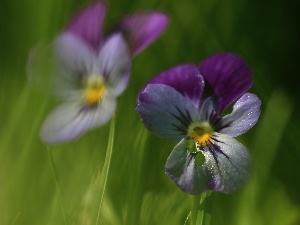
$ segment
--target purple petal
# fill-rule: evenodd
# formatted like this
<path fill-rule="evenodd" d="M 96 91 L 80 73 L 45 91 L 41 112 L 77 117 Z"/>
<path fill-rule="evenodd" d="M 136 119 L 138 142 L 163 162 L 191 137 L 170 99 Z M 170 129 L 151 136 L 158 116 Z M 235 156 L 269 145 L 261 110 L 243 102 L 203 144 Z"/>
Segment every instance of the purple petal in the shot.
<path fill-rule="evenodd" d="M 166 175 L 172 179 L 182 191 L 186 192 L 190 194 L 200 194 L 207 190 L 208 182 L 203 170 L 203 166 L 198 166 L 195 162 L 195 158 L 196 154 L 192 154 L 187 150 L 187 141 L 183 138 L 175 147 L 170 155 L 167 160 L 165 168 Z M 202 153 L 197 153 L 198 155 Z"/>
<path fill-rule="evenodd" d="M 217 98 L 218 104 L 218 108 L 217 113 L 222 113 L 224 109 L 238 98 L 248 90 L 251 86 L 253 82 L 251 70 L 250 66 L 245 62 L 243 58 L 237 56 L 230 53 L 219 53 L 207 59 L 200 63 L 199 68 L 201 73 L 208 84 L 213 90 Z"/>
<path fill-rule="evenodd" d="M 139 94 L 138 99 L 138 104 L 136 110 L 141 117 L 143 123 L 147 129 L 155 134 L 160 137 L 169 139 L 178 140 L 182 139 L 186 136 L 189 125 L 194 121 L 199 120 L 199 112 L 189 99 L 183 96 L 172 87 L 161 84 L 149 84 L 144 91 Z"/>
<path fill-rule="evenodd" d="M 216 127 L 219 133 L 227 134 L 232 137 L 238 136 L 244 133 L 253 127 L 257 123 L 260 113 L 260 108 L 261 102 L 257 96 L 253 94 L 245 93 L 234 105 L 232 113 L 222 118 Z"/>
<path fill-rule="evenodd" d="M 106 79 L 113 92 L 116 96 L 120 95 L 125 89 L 128 83 L 130 73 L 131 61 L 131 57 L 126 43 L 121 33 L 115 33 L 110 36 L 103 45 L 100 50 L 99 55 L 99 61 L 100 71 Z"/>
<path fill-rule="evenodd" d="M 169 20 L 167 15 L 161 12 L 155 11 L 151 11 L 149 12 L 141 12 L 127 17 L 119 24 L 119 28 L 123 31 L 128 35 L 130 48 L 131 48 L 132 54 L 134 56 L 141 52 L 143 50 L 156 39 L 158 38 L 165 29 L 168 24 Z"/>
<path fill-rule="evenodd" d="M 86 108 L 78 101 L 68 102 L 64 103 L 59 106 L 47 117 L 42 126 L 40 133 L 41 138 L 45 143 L 50 144 L 55 144 L 74 140 L 82 135 L 87 131 L 93 129 L 97 127 L 105 124 L 111 119 L 116 108 L 116 102 L 114 98 L 108 98 L 108 95 L 98 106 L 97 108 Z"/>
<path fill-rule="evenodd" d="M 97 51 L 99 47 L 102 40 L 103 32 L 103 24 L 106 13 L 106 4 L 98 1 L 94 3 L 89 5 L 88 5 L 80 10 L 73 16 L 68 25 L 66 30 L 71 32 L 81 38 L 85 41 L 90 45 L 91 45 L 93 49 Z"/>
<path fill-rule="evenodd" d="M 150 80 L 147 84 L 164 84 L 172 87 L 184 96 L 191 100 L 196 107 L 198 107 L 201 97 L 204 85 L 204 81 L 197 67 L 191 64 L 187 64 L 183 65 L 180 65 L 172 68 L 166 71 L 161 73 Z"/>

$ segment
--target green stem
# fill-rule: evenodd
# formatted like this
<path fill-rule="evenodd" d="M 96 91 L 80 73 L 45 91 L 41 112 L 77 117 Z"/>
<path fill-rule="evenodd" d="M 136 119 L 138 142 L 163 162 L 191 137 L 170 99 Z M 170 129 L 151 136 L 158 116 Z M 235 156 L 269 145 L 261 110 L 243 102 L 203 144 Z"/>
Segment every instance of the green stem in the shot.
<path fill-rule="evenodd" d="M 64 221 L 64 223 L 65 225 L 67 224 L 66 221 L 65 213 L 64 209 L 63 204 L 61 193 L 61 191 L 59 185 L 56 171 L 54 161 L 49 147 L 47 147 L 49 157 L 50 161 L 53 174 L 53 176 L 55 181 L 56 187 L 58 194 L 60 202 L 60 205 Z"/>
<path fill-rule="evenodd" d="M 201 195 L 195 195 L 190 196 L 191 204 L 191 210 L 184 224 L 188 224 L 187 222 L 188 220 L 190 225 L 210 225 L 212 208 L 213 197 L 213 193 L 209 192 L 206 192 Z"/>
<path fill-rule="evenodd" d="M 198 210 L 200 201 L 200 196 L 198 195 L 192 195 L 191 198 L 191 212 L 190 221 L 190 225 L 196 225 L 197 223 Z"/>
<path fill-rule="evenodd" d="M 99 205 L 97 217 L 96 224 L 97 225 L 99 221 L 101 209 L 105 191 L 108 175 L 110 164 L 112 154 L 113 150 L 114 133 L 115 129 L 115 117 L 113 117 L 111 121 L 111 125 L 110 127 L 108 143 L 105 160 L 104 163 L 102 170 L 100 181 L 100 184 L 103 184 L 101 192 L 101 197 Z"/>
<path fill-rule="evenodd" d="M 206 192 L 202 194 L 200 202 L 199 213 L 199 220 L 197 221 L 197 225 L 209 225 L 211 220 L 212 207 L 213 199 L 213 193 L 211 192 Z"/>
<path fill-rule="evenodd" d="M 18 212 L 16 216 L 13 221 L 12 225 L 14 225 L 16 222 L 18 217 L 20 216 L 21 212 Z"/>
<path fill-rule="evenodd" d="M 191 222 L 189 222 L 190 220 L 191 213 L 190 211 L 184 223 L 184 225 L 189 225 L 187 224 Z"/>
<path fill-rule="evenodd" d="M 129 197 L 128 202 L 129 207 L 128 216 L 126 220 L 126 225 L 140 224 L 142 199 L 143 199 L 143 189 L 144 181 L 143 174 L 145 158 L 145 150 L 146 142 L 148 137 L 148 133 L 143 128 L 137 132 L 136 140 L 133 146 L 133 151 L 135 152 L 136 158 L 135 163 L 133 163 L 131 168 L 132 172 L 130 183 L 130 193 Z"/>

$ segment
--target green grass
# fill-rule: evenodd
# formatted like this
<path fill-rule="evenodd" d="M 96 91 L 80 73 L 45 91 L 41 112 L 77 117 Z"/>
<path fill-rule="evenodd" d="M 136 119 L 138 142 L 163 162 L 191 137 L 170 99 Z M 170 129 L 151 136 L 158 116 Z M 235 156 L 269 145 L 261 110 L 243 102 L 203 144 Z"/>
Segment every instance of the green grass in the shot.
<path fill-rule="evenodd" d="M 133 60 L 131 80 L 127 90 L 118 100 L 118 107 L 116 112 L 112 154 L 103 199 L 100 194 L 103 183 L 104 166 L 107 149 L 111 144 L 110 124 L 89 132 L 74 142 L 50 147 L 42 143 L 39 137 L 39 130 L 42 122 L 55 105 L 52 99 L 30 88 L 26 73 L 26 65 L 30 49 L 41 42 L 50 41 L 62 28 L 73 11 L 87 2 L 82 0 L 70 1 L 46 1 L 26 0 L 21 3 L 15 0 L 2 0 L 0 4 L 0 208 L 0 225 L 52 225 L 56 224 L 83 225 L 96 224 L 97 218 L 100 225 L 143 225 L 184 224 L 190 210 L 190 201 L 164 173 L 164 164 L 176 142 L 161 139 L 148 132 L 142 125 L 135 109 L 137 93 L 144 83 L 156 74 L 174 65 L 187 62 L 197 64 L 203 59 L 220 51 L 229 51 L 242 55 L 253 68 L 254 84 L 250 91 L 258 95 L 262 100 L 262 113 L 258 124 L 250 131 L 238 139 L 248 148 L 254 163 L 254 173 L 246 188 L 229 195 L 215 193 L 212 205 L 211 224 L 215 225 L 278 225 L 295 225 L 300 223 L 299 166 L 300 154 L 298 145 L 299 131 L 299 94 L 296 79 L 298 72 L 296 53 L 299 49 L 296 25 L 297 7 L 284 3 L 265 3 L 247 0 L 242 1 L 230 0 L 225 2 L 215 1 L 145 1 L 128 1 L 112 0 L 108 2 L 109 8 L 106 23 L 111 25 L 127 13 L 147 9 L 160 9 L 170 14 L 170 24 L 164 35 Z M 101 209 L 98 217 L 100 203 Z"/>

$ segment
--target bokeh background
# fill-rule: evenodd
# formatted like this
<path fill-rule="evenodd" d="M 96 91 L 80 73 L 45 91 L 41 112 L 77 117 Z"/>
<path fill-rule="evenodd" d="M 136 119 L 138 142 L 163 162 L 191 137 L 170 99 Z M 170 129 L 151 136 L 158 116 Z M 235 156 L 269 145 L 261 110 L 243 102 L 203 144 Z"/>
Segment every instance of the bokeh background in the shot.
<path fill-rule="evenodd" d="M 137 11 L 156 9 L 164 11 L 170 16 L 170 24 L 162 36 L 137 57 L 133 60 L 131 81 L 128 88 L 118 101 L 113 153 L 99 224 L 124 225 L 183 224 L 189 212 L 189 198 L 176 187 L 164 174 L 164 163 L 176 142 L 161 139 L 151 134 L 142 126 L 135 110 L 135 99 L 141 86 L 154 75 L 177 64 L 186 63 L 198 64 L 202 60 L 218 52 L 229 51 L 243 56 L 253 69 L 254 84 L 250 91 L 258 95 L 262 100 L 262 113 L 258 124 L 249 132 L 238 138 L 248 149 L 252 156 L 255 168 L 253 176 L 245 188 L 230 195 L 214 193 L 211 224 L 224 225 L 300 225 L 300 172 L 299 125 L 300 119 L 298 78 L 299 70 L 299 23 L 297 19 L 299 12 L 299 2 L 290 0 L 284 1 L 233 0 L 220 1 L 216 0 L 181 0 L 108 0 L 108 11 L 105 24 L 107 30 L 125 15 Z M 50 147 L 41 142 L 39 138 L 40 125 L 56 103 L 50 97 L 30 88 L 25 70 L 30 50 L 39 44 L 51 41 L 63 28 L 74 11 L 89 1 L 81 0 L 1 0 L 0 5 L 0 205 L 0 225 L 12 225 L 96 224 L 96 220 L 100 198 L 100 178 L 108 140 L 109 124 L 88 133 L 74 142 Z M 54 166 L 51 165 L 49 150 L 52 154 Z"/>

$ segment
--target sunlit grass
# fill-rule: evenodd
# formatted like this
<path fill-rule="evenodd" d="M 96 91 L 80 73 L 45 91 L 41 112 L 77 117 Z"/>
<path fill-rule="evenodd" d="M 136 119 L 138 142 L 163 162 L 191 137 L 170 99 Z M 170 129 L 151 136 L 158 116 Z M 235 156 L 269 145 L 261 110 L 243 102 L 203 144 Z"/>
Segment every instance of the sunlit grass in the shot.
<path fill-rule="evenodd" d="M 7 181 L 1 187 L 1 220 L 8 224 L 64 224 L 64 217 L 60 206 L 64 208 L 67 224 L 95 224 L 99 205 L 101 176 L 108 139 L 109 126 L 92 131 L 82 138 L 73 143 L 50 147 L 56 167 L 57 177 L 60 189 L 58 193 L 47 151 L 48 147 L 41 143 L 38 136 L 39 127 L 49 107 L 44 103 L 33 109 L 29 100 L 35 97 L 25 86 L 17 104 L 12 106 L 12 113 L 8 119 L 6 132 L 1 134 L 1 158 L 5 159 L 1 165 L 1 180 Z M 116 113 L 116 133 L 114 151 L 112 158 L 112 167 L 107 180 L 107 191 L 104 196 L 101 212 L 99 216 L 99 224 L 164 224 L 171 221 L 175 224 L 183 224 L 189 212 L 189 201 L 186 195 L 182 193 L 167 178 L 164 174 L 163 168 L 166 157 L 173 147 L 175 143 L 159 139 L 148 133 L 140 123 L 138 118 L 133 109 L 135 102 L 131 102 L 133 108 L 119 109 L 124 105 L 128 105 L 127 99 L 134 95 L 128 90 L 120 100 L 119 108 Z M 299 218 L 299 207 L 292 202 L 289 198 L 283 186 L 271 173 L 271 165 L 279 147 L 294 105 L 282 91 L 275 91 L 265 106 L 259 123 L 251 138 L 241 140 L 248 148 L 251 153 L 255 166 L 254 175 L 246 188 L 231 195 L 225 195 L 217 193 L 213 204 L 212 219 L 213 224 L 228 224 L 224 219 L 232 224 L 261 224 L 265 224 L 269 221 L 273 224 L 291 224 Z M 133 126 L 126 126 L 126 121 L 132 121 Z M 25 120 L 23 115 L 28 115 Z"/>
<path fill-rule="evenodd" d="M 272 81 L 272 77 L 280 77 L 287 74 L 276 74 L 276 65 L 267 63 L 272 62 L 273 52 L 264 52 L 258 46 L 262 47 L 261 41 L 254 36 L 248 36 L 253 30 L 245 34 L 245 26 L 252 27 L 252 23 L 246 24 L 249 8 L 255 8 L 255 3 L 231 1 L 225 6 L 213 2 L 185 2 L 155 1 L 151 2 L 141 1 L 122 2 L 122 7 L 118 7 L 119 0 L 110 1 L 108 24 L 126 12 L 159 7 L 170 14 L 171 22 L 166 34 L 133 61 L 132 76 L 128 89 L 118 100 L 118 106 L 115 116 L 114 145 L 98 223 L 102 225 L 129 225 L 184 224 L 190 210 L 190 202 L 188 196 L 180 191 L 164 173 L 164 164 L 176 142 L 160 139 L 148 132 L 142 125 L 135 109 L 137 92 L 149 78 L 173 65 L 186 62 L 197 63 L 208 56 L 219 51 L 231 51 L 243 55 L 253 68 L 254 73 L 254 85 L 251 91 L 262 99 L 262 113 L 259 122 L 250 132 L 239 139 L 248 149 L 252 157 L 254 165 L 253 175 L 246 188 L 229 195 L 215 193 L 212 207 L 211 224 L 222 225 L 266 225 L 297 225 L 300 221 L 300 201 L 297 193 L 299 172 L 288 170 L 290 162 L 285 160 L 285 154 L 293 154 L 296 162 L 299 157 L 298 138 L 300 133 L 298 128 L 299 120 L 297 113 L 298 102 L 293 92 L 281 84 L 279 78 Z M 0 74 L 0 224 L 45 225 L 61 224 L 80 225 L 96 224 L 101 200 L 102 175 L 109 138 L 110 124 L 89 132 L 75 142 L 53 146 L 48 146 L 41 142 L 39 135 L 40 126 L 46 116 L 54 106 L 52 100 L 29 88 L 26 73 L 26 63 L 29 50 L 41 39 L 48 40 L 59 31 L 73 10 L 82 5 L 85 1 L 58 1 L 38 3 L 32 0 L 25 0 L 25 7 L 13 1 L 4 0 L 0 4 L 0 26 L 7 32 L 1 36 L 1 40 Z M 282 175 L 277 173 L 278 168 L 283 171 L 294 175 L 295 179 L 291 180 L 283 179 Z M 48 150 L 50 150 L 56 173 L 54 178 Z M 264 59 L 264 54 L 269 54 L 270 59 Z M 223 20 L 227 13 L 231 12 L 229 17 Z M 9 21 L 8 13 L 14 13 Z M 265 50 L 272 49 L 266 45 Z M 2 5 L 6 7 L 5 14 Z M 3 21 L 3 15 L 8 16 Z"/>

